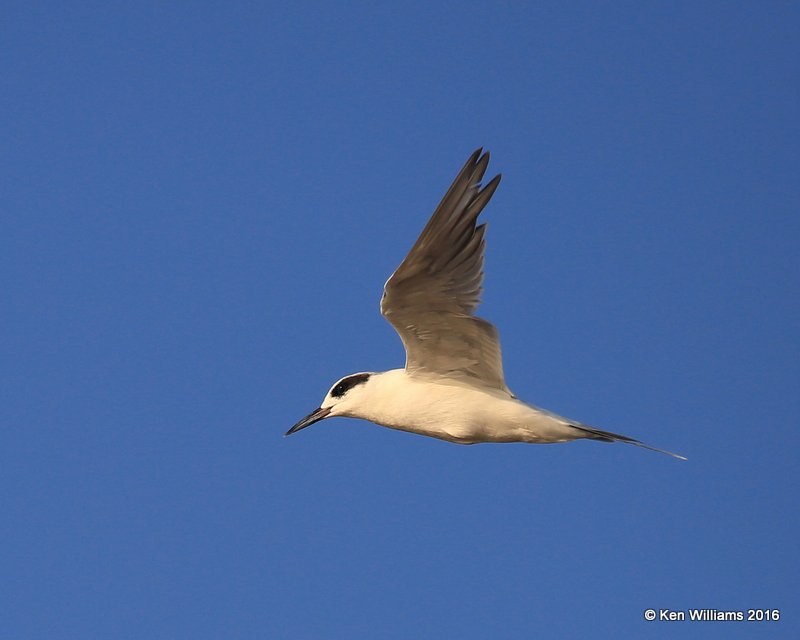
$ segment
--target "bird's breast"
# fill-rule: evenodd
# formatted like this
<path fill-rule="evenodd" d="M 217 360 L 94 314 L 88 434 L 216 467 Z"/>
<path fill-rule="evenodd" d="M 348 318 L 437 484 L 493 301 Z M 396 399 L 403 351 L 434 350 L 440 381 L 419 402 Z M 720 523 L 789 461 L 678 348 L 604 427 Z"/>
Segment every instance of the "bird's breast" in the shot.
<path fill-rule="evenodd" d="M 383 426 L 463 444 L 482 442 L 507 442 L 521 440 L 525 420 L 524 409 L 525 405 L 511 398 L 505 399 L 494 393 L 480 389 L 415 379 L 407 377 L 401 384 L 387 385 L 386 391 L 362 417 Z"/>

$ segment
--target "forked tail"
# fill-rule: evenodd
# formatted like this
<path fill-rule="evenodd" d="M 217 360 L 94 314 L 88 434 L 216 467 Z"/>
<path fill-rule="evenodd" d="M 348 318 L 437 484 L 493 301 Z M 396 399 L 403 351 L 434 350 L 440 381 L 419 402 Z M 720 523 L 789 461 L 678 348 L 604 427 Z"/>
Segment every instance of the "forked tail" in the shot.
<path fill-rule="evenodd" d="M 651 446 L 633 438 L 626 436 L 578 424 L 569 425 L 587 434 L 586 437 L 590 439 L 608 442 L 623 442 L 644 448 L 653 451 L 668 455 L 681 460 L 688 460 L 684 456 Z"/>

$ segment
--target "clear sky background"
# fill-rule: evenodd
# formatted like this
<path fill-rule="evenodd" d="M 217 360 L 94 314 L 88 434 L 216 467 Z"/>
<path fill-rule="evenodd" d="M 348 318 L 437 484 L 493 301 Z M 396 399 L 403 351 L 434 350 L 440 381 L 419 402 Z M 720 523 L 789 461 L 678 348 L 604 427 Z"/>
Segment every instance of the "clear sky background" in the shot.
<path fill-rule="evenodd" d="M 798 637 L 799 268 L 800 6 L 795 2 L 334 3 L 4 3 L 0 66 L 0 271 L 2 282 L 0 325 L 0 627 L 7 638 L 672 638 Z M 334 380 L 348 373 L 403 366 L 402 345 L 377 310 L 383 283 L 406 253 L 465 158 L 480 145 L 493 153 L 489 172 L 505 176 L 483 219 L 489 222 L 484 316 L 500 327 L 508 384 L 520 397 L 559 413 L 684 454 L 687 463 L 621 444 L 459 446 L 350 420 L 328 420 L 286 440 L 282 433 L 319 403 Z M 645 622 L 642 611 L 649 608 L 782 609 L 781 622 L 699 623 Z"/>

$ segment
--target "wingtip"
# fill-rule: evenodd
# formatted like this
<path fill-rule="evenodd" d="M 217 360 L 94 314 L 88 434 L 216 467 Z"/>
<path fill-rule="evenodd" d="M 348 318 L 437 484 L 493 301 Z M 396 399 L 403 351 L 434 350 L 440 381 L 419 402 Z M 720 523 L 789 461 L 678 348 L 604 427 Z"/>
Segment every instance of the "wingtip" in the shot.
<path fill-rule="evenodd" d="M 499 173 L 495 176 L 485 185 L 484 190 L 492 188 L 492 190 L 496 189 L 500 182 L 502 178 L 502 174 Z"/>
<path fill-rule="evenodd" d="M 469 159 L 468 164 L 475 166 L 479 164 L 488 165 L 491 155 L 489 151 L 484 149 L 484 147 L 478 147 L 472 154 Z"/>
<path fill-rule="evenodd" d="M 474 167 L 479 161 L 483 152 L 483 148 L 479 147 L 470 155 L 465 164 L 463 169 L 468 169 L 466 168 Z"/>

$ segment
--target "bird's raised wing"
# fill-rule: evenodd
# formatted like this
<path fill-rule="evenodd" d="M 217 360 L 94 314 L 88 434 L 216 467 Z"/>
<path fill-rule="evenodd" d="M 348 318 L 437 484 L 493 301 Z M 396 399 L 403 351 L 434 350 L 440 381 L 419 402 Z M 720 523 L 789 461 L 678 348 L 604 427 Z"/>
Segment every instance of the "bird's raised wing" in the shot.
<path fill-rule="evenodd" d="M 477 218 L 492 196 L 500 181 L 501 175 L 495 176 L 482 190 L 480 184 L 488 165 L 489 155 L 478 148 L 471 156 L 455 179 L 407 256 L 386 283 L 380 311 L 399 333 L 406 350 L 406 371 L 413 375 L 428 375 L 466 380 L 510 393 L 504 382 L 501 353 L 497 331 L 491 323 L 472 314 L 480 303 L 486 224 L 477 225 Z"/>

